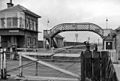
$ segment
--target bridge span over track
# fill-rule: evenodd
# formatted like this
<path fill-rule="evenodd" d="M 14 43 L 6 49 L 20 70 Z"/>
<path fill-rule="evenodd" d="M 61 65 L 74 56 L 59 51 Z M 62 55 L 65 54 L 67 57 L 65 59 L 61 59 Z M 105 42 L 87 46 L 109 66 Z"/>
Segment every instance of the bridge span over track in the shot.
<path fill-rule="evenodd" d="M 105 36 L 104 29 L 103 29 L 99 26 L 93 23 L 61 23 L 63 24 L 59 24 L 55 26 L 51 29 L 49 30 L 45 30 L 44 33 L 44 38 L 46 41 L 47 39 L 51 47 L 57 47 L 57 43 L 56 43 L 54 38 L 56 34 L 57 35 L 59 33 L 69 31 L 88 31 L 93 32 L 97 34 L 103 39 L 105 38 Z"/>

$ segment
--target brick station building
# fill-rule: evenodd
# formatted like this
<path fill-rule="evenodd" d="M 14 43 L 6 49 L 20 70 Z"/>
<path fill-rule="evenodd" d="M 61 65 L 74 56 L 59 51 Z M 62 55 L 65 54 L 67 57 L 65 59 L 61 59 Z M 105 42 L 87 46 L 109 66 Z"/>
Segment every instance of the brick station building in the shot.
<path fill-rule="evenodd" d="M 19 5 L 14 6 L 11 1 L 10 3 L 9 3 L 7 3 L 8 8 L 0 11 L 0 47 L 12 47 L 16 46 L 18 48 L 35 48 L 37 47 L 38 37 L 38 18 L 40 18 L 42 17 L 38 15 L 29 10 L 24 7 L 20 5 Z"/>

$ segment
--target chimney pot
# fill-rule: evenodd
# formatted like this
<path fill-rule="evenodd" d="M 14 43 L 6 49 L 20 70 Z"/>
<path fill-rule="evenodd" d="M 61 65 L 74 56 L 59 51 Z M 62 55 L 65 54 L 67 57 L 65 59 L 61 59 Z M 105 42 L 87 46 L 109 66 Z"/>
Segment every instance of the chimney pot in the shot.
<path fill-rule="evenodd" d="M 13 7 L 14 5 L 12 2 L 12 0 L 10 0 L 10 3 L 7 3 L 7 8 Z"/>

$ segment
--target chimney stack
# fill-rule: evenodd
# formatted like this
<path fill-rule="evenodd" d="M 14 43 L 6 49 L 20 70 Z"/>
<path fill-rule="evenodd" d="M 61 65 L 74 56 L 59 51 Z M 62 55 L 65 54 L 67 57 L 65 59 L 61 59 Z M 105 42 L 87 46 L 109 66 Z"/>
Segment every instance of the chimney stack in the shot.
<path fill-rule="evenodd" d="M 14 5 L 12 2 L 12 0 L 10 0 L 10 3 L 7 3 L 7 8 L 13 7 Z"/>

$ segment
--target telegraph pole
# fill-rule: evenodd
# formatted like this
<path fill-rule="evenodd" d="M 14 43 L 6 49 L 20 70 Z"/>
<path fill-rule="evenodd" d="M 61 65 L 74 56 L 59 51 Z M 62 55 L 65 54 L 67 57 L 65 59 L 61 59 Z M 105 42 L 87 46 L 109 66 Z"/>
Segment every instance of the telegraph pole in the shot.
<path fill-rule="evenodd" d="M 108 29 L 108 18 L 106 18 L 106 29 Z"/>
<path fill-rule="evenodd" d="M 49 24 L 50 22 L 48 18 L 47 19 L 46 26 L 46 30 L 44 30 L 44 35 L 48 34 L 48 30 Z M 47 41 L 45 37 L 43 39 L 43 48 L 47 48 Z M 50 48 L 50 45 L 49 46 Z"/>
<path fill-rule="evenodd" d="M 47 20 L 47 29 L 48 31 L 50 21 L 49 20 L 48 18 Z"/>

